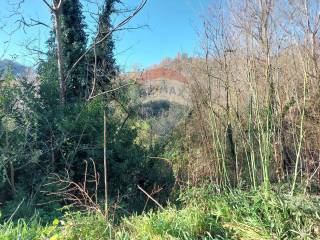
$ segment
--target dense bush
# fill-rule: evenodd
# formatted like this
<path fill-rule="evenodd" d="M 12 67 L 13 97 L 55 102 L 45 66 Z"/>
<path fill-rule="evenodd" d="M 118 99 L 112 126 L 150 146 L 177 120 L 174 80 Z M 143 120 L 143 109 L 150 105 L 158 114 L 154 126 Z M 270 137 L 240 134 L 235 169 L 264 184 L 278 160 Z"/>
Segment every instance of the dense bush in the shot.
<path fill-rule="evenodd" d="M 162 191 L 155 196 L 160 202 L 166 203 L 174 181 L 174 177 L 169 163 L 161 159 L 155 160 L 148 157 L 159 155 L 160 148 L 151 148 L 152 143 L 148 142 L 149 137 L 148 133 L 149 123 L 140 117 L 136 111 L 137 100 L 134 87 L 120 91 L 110 99 L 99 97 L 87 102 L 82 101 L 70 103 L 63 107 L 58 104 L 58 92 L 54 90 L 55 83 L 49 76 L 41 75 L 41 84 L 39 88 L 39 95 L 30 94 L 34 90 L 28 85 L 24 85 L 23 79 L 16 80 L 13 75 L 7 74 L 6 79 L 2 84 L 0 103 L 0 162 L 0 191 L 4 194 L 0 194 L 0 201 L 4 217 L 8 218 L 22 200 L 19 210 L 13 218 L 30 217 L 36 213 L 41 215 L 49 221 L 61 214 L 56 210 L 69 202 L 61 197 L 46 196 L 47 192 L 57 192 L 58 186 L 51 184 L 53 173 L 79 183 L 84 183 L 85 162 L 93 161 L 100 178 L 97 194 L 99 203 L 103 196 L 103 186 L 102 182 L 103 170 L 103 112 L 107 108 L 107 142 L 108 182 L 109 196 L 111 203 L 119 201 L 122 206 L 121 214 L 133 211 L 141 211 L 145 206 L 146 196 L 138 190 L 137 185 L 149 192 L 162 187 Z M 92 184 L 88 182 L 88 190 L 92 195 L 96 190 Z M 87 172 L 91 176 L 95 173 L 91 164 Z M 153 203 L 149 202 L 147 207 L 152 207 Z M 23 105 L 17 105 L 23 99 Z"/>

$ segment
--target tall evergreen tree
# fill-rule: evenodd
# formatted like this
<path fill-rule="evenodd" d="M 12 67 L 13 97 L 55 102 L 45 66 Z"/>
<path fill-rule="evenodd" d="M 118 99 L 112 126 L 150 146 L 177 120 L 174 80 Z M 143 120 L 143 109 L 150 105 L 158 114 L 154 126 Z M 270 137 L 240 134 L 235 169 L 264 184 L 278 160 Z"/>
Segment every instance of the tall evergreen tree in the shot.
<path fill-rule="evenodd" d="M 117 75 L 118 69 L 114 55 L 114 50 L 115 46 L 114 41 L 112 33 L 106 37 L 105 36 L 109 33 L 112 28 L 111 17 L 116 11 L 115 4 L 121 2 L 118 0 L 105 0 L 102 11 L 99 17 L 97 36 L 94 42 L 100 42 L 100 43 L 96 45 L 95 50 L 96 58 L 96 62 L 93 55 L 91 61 L 92 65 L 96 64 L 96 78 L 97 84 L 101 90 L 105 90 L 110 88 L 110 81 Z M 103 41 L 101 42 L 100 41 L 103 39 Z"/>
<path fill-rule="evenodd" d="M 87 38 L 85 31 L 86 26 L 84 22 L 84 17 L 82 13 L 82 5 L 79 0 L 64 0 L 63 2 L 61 15 L 62 29 L 63 36 L 62 37 L 63 46 L 62 49 L 64 60 L 65 68 L 66 72 L 70 71 L 73 65 L 80 57 L 86 50 Z M 85 59 L 83 59 L 72 71 L 66 81 L 67 88 L 66 93 L 66 97 L 67 101 L 73 101 L 80 98 L 80 99 L 85 97 L 86 87 L 87 87 L 86 68 Z"/>

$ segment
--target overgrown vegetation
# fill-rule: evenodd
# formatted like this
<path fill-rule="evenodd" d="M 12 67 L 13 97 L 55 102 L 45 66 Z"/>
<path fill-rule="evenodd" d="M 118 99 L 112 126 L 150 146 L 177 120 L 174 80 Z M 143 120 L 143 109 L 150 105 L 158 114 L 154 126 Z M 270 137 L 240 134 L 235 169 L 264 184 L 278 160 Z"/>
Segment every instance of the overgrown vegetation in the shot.
<path fill-rule="evenodd" d="M 203 18 L 203 57 L 189 57 L 183 54 L 154 66 L 170 70 L 188 79 L 189 107 L 164 101 L 142 104 L 140 86 L 136 83 L 143 73 L 124 74 L 116 63 L 114 53 L 113 25 L 112 20 L 122 2 L 115 0 L 104 0 L 97 17 L 96 36 L 87 36 L 81 0 L 53 0 L 50 8 L 54 21 L 52 33 L 47 43 L 47 57 L 38 64 L 36 80 L 15 76 L 10 67 L 1 74 L 0 93 L 0 239 L 151 239 L 320 239 L 319 162 L 320 147 L 319 68 L 319 5 L 317 1 L 238 0 L 215 2 Z M 142 9 L 146 0 L 123 21 L 123 25 Z"/>
<path fill-rule="evenodd" d="M 320 224 L 319 211 L 319 198 L 315 196 L 307 196 L 298 193 L 294 198 L 287 194 L 285 189 L 274 189 L 266 193 L 260 190 L 252 191 L 243 191 L 239 190 L 221 194 L 219 188 L 212 187 L 208 188 L 193 188 L 180 195 L 180 207 L 168 206 L 164 211 L 154 211 L 122 219 L 118 225 L 112 225 L 106 221 L 102 215 L 95 213 L 67 213 L 62 218 L 53 220 L 51 224 L 41 226 L 37 217 L 28 221 L 20 220 L 16 223 L 6 223 L 0 227 L 0 239 L 17 239 L 19 235 L 21 239 L 96 239 L 144 239 L 148 240 L 163 239 L 240 239 L 319 239 Z"/>

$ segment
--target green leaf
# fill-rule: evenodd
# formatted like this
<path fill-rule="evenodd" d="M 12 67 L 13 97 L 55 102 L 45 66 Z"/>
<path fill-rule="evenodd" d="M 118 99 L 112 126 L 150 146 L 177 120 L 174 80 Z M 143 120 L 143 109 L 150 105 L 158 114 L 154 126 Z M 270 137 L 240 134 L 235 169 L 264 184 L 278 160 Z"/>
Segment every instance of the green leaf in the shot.
<path fill-rule="evenodd" d="M 52 224 L 53 226 L 57 226 L 59 223 L 59 219 L 54 219 Z"/>

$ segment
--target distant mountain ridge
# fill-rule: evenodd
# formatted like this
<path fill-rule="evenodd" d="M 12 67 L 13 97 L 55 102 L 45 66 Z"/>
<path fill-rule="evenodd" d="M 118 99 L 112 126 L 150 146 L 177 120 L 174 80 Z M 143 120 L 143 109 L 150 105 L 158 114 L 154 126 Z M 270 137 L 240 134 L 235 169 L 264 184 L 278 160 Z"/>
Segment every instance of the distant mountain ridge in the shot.
<path fill-rule="evenodd" d="M 12 60 L 4 59 L 2 60 L 0 60 L 0 72 L 5 71 L 9 68 L 11 68 L 14 75 L 23 76 L 21 75 L 29 74 L 27 73 L 33 70 L 31 68 L 17 62 Z"/>

